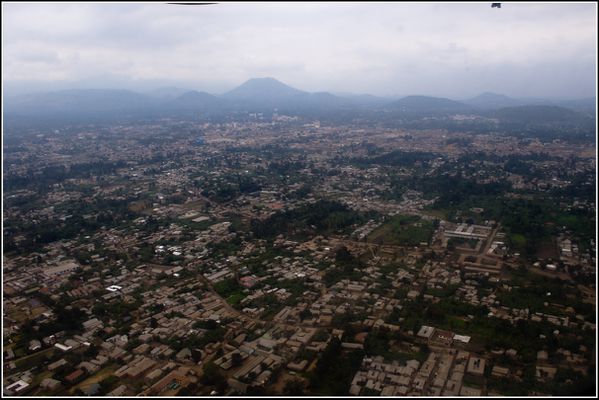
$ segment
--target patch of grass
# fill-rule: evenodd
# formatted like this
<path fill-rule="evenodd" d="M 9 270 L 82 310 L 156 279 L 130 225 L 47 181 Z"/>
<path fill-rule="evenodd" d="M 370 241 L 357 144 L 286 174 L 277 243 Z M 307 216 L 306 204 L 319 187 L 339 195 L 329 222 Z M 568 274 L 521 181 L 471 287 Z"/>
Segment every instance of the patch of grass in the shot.
<path fill-rule="evenodd" d="M 35 375 L 33 381 L 31 382 L 31 386 L 36 386 L 40 384 L 44 379 L 49 378 L 53 375 L 53 372 L 49 371 L 45 371 Z"/>
<path fill-rule="evenodd" d="M 432 209 L 428 208 L 430 209 L 424 209 L 423 212 L 424 214 L 429 215 L 433 217 L 445 220 L 449 219 L 448 218 L 448 212 L 447 210 L 437 209 Z"/>
<path fill-rule="evenodd" d="M 32 354 L 21 358 L 17 360 L 15 360 L 15 364 L 18 369 L 22 370 L 30 368 L 41 365 L 44 361 L 50 359 L 54 354 L 54 348 L 49 348 Z"/>
<path fill-rule="evenodd" d="M 117 365 L 108 365 L 97 372 L 91 376 L 84 380 L 71 389 L 72 394 L 78 388 L 82 389 L 90 386 L 95 383 L 99 383 L 100 382 L 114 373 L 117 369 Z"/>
<path fill-rule="evenodd" d="M 456 284 L 457 285 L 450 285 L 446 287 L 441 289 L 433 288 L 427 288 L 425 291 L 426 294 L 429 294 L 438 297 L 446 298 L 452 296 L 456 291 L 460 285 Z"/>
<path fill-rule="evenodd" d="M 414 246 L 418 245 L 422 242 L 430 243 L 434 229 L 432 222 L 422 219 L 418 216 L 406 215 L 399 215 L 392 218 L 376 229 L 367 237 L 367 242 L 385 245 L 397 245 Z"/>
<path fill-rule="evenodd" d="M 213 286 L 215 291 L 221 296 L 225 298 L 242 291 L 242 288 L 237 282 L 235 278 L 228 278 L 214 284 Z"/>
<path fill-rule="evenodd" d="M 524 252 L 526 248 L 527 240 L 525 236 L 521 234 L 513 233 L 508 236 L 508 240 L 511 246 L 516 250 L 520 252 Z"/>
<path fill-rule="evenodd" d="M 226 301 L 233 306 L 237 306 L 246 296 L 245 294 L 241 293 L 235 293 L 226 298 Z"/>

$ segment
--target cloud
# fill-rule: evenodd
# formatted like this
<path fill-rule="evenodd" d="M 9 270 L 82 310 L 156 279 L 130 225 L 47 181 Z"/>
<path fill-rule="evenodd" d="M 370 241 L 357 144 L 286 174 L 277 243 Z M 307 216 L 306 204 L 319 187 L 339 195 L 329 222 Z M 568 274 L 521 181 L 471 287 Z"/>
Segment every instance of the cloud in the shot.
<path fill-rule="evenodd" d="M 526 4 L 506 3 L 502 9 L 491 9 L 488 3 L 455 4 L 349 3 L 224 3 L 208 6 L 175 6 L 162 3 L 82 3 L 76 4 L 2 3 L 3 56 L 3 81 L 86 80 L 98 75 L 124 75 L 133 80 L 167 79 L 186 83 L 196 88 L 215 92 L 227 90 L 252 77 L 273 76 L 291 85 L 305 90 L 354 91 L 382 94 L 424 93 L 452 97 L 462 97 L 489 90 L 515 95 L 568 97 L 594 94 L 597 25 L 595 4 Z"/>

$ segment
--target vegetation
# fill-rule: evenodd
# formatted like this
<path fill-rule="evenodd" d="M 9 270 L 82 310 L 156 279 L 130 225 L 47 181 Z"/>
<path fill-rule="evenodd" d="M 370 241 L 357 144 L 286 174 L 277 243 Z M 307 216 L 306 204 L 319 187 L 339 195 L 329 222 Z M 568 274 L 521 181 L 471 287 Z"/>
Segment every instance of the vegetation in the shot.
<path fill-rule="evenodd" d="M 328 268 L 324 276 L 324 280 L 326 287 L 331 286 L 343 279 L 358 280 L 363 276 L 362 272 L 360 272 L 360 268 L 362 268 L 362 264 L 359 259 L 352 255 L 344 245 L 336 253 L 335 259 L 337 267 L 333 268 Z"/>
<path fill-rule="evenodd" d="M 351 225 L 364 222 L 367 220 L 366 216 L 360 214 L 337 202 L 326 200 L 320 200 L 313 204 L 306 204 L 295 209 L 281 212 L 275 214 L 263 221 L 255 220 L 251 221 L 251 228 L 255 235 L 260 238 L 271 238 L 279 234 L 285 234 L 291 237 L 311 233 L 319 234 L 332 232 L 346 228 Z"/>
<path fill-rule="evenodd" d="M 340 396 L 348 396 L 349 386 L 353 377 L 360 366 L 364 355 L 363 351 L 342 352 L 341 342 L 337 337 L 333 337 L 321 355 L 314 371 L 310 373 L 310 382 L 309 387 L 311 392 L 319 395 Z"/>
<path fill-rule="evenodd" d="M 306 388 L 304 382 L 297 379 L 293 379 L 286 382 L 283 391 L 283 395 L 288 396 L 305 396 L 305 392 Z"/>
<path fill-rule="evenodd" d="M 79 333 L 83 327 L 82 323 L 88 318 L 86 313 L 76 307 L 70 308 L 66 308 L 67 306 L 61 303 L 57 303 L 54 309 L 54 313 L 56 317 L 53 321 L 42 323 L 37 326 L 33 320 L 26 321 L 23 326 L 21 332 L 20 341 L 24 347 L 30 340 L 35 339 L 41 340 L 44 337 L 63 331 L 72 334 Z M 39 328 L 34 328 L 35 325 Z"/>
<path fill-rule="evenodd" d="M 387 222 L 373 231 L 367 238 L 368 242 L 384 245 L 393 245 L 416 246 L 423 242 L 429 243 L 434 232 L 433 222 L 425 220 L 418 216 L 406 215 L 394 216 Z"/>
<path fill-rule="evenodd" d="M 420 166 L 433 160 L 438 156 L 433 153 L 428 152 L 414 151 L 409 152 L 398 150 L 394 150 L 394 151 L 381 155 L 370 158 L 356 158 L 351 160 L 352 163 L 362 167 L 368 167 L 374 164 L 381 165 L 386 165 L 398 167 L 412 167 L 416 165 Z"/>
<path fill-rule="evenodd" d="M 213 386 L 222 393 L 228 386 L 225 377 L 221 373 L 219 367 L 212 362 L 209 362 L 204 365 L 203 369 L 203 373 L 200 379 L 201 383 L 208 386 Z"/>
<path fill-rule="evenodd" d="M 233 306 L 238 306 L 242 300 L 247 296 L 243 292 L 244 288 L 240 285 L 235 278 L 228 278 L 214 284 L 214 288 L 217 293 L 224 298 L 227 302 Z"/>

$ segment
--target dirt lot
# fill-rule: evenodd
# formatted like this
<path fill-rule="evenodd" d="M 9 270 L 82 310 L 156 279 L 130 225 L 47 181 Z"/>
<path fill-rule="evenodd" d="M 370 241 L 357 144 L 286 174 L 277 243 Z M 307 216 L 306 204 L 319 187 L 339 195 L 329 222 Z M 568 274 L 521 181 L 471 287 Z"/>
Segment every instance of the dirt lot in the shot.
<path fill-rule="evenodd" d="M 299 375 L 291 375 L 289 371 L 285 370 L 280 373 L 276 382 L 269 386 L 269 389 L 273 392 L 278 394 L 282 392 L 285 385 L 287 381 L 294 380 L 301 380 L 305 381 L 305 379 Z M 308 383 L 306 380 L 306 385 Z"/>
<path fill-rule="evenodd" d="M 551 258 L 555 260 L 559 257 L 555 243 L 551 240 L 547 240 L 540 244 L 536 252 L 536 256 L 541 259 L 547 259 Z"/>

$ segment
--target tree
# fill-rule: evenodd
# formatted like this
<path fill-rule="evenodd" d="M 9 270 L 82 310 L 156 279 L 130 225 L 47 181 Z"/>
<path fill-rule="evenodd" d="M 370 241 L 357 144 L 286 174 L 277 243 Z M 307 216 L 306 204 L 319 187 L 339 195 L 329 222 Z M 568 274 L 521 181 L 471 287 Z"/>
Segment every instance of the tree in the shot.
<path fill-rule="evenodd" d="M 114 388 L 120 381 L 120 379 L 114 375 L 111 375 L 99 382 L 100 384 L 100 394 L 104 395 Z"/>
<path fill-rule="evenodd" d="M 289 396 L 304 396 L 305 394 L 305 385 L 303 381 L 297 379 L 293 379 L 286 382 L 284 387 L 283 390 L 283 394 Z"/>
<path fill-rule="evenodd" d="M 198 392 L 199 389 L 197 384 L 195 383 L 190 383 L 190 384 L 182 388 L 177 394 L 177 396 L 197 396 Z"/>
<path fill-rule="evenodd" d="M 360 366 L 364 355 L 363 350 L 358 350 L 348 353 L 342 352 L 341 342 L 337 337 L 333 337 L 330 341 L 327 347 L 321 354 L 315 369 L 311 374 L 310 379 L 310 389 L 320 394 L 331 395 L 346 395 L 353 377 Z"/>
<path fill-rule="evenodd" d="M 343 246 L 337 250 L 335 257 L 336 261 L 343 263 L 352 263 L 355 259 L 354 257 L 345 246 Z"/>
<path fill-rule="evenodd" d="M 234 353 L 231 355 L 231 359 L 232 367 L 236 367 L 240 366 L 243 362 L 243 361 L 242 357 L 240 353 Z"/>
<path fill-rule="evenodd" d="M 299 316 L 302 321 L 304 320 L 312 317 L 312 314 L 308 308 L 304 308 L 300 313 Z"/>
<path fill-rule="evenodd" d="M 204 385 L 214 386 L 221 392 L 225 390 L 228 386 L 225 378 L 221 373 L 218 366 L 211 361 L 204 365 L 203 370 L 203 374 L 200 380 Z"/>
<path fill-rule="evenodd" d="M 97 347 L 96 346 L 92 344 L 84 353 L 85 356 L 90 359 L 95 358 L 98 354 L 99 351 Z"/>

